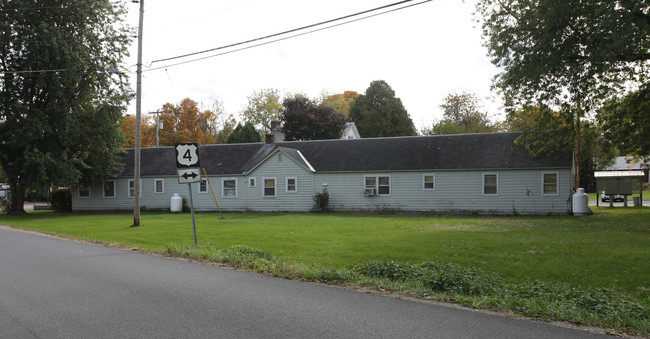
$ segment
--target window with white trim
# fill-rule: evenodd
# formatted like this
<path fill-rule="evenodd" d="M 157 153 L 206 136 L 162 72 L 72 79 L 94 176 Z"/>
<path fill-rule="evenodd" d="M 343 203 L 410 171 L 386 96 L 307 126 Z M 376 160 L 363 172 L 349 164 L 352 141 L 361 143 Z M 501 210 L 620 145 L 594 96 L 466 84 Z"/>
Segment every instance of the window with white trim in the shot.
<path fill-rule="evenodd" d="M 116 195 L 115 190 L 115 180 L 106 180 L 104 181 L 103 182 L 103 198 L 115 198 Z"/>
<path fill-rule="evenodd" d="M 207 193 L 208 191 L 208 183 L 206 178 L 202 177 L 200 182 L 198 183 L 199 187 L 199 193 Z"/>
<path fill-rule="evenodd" d="M 128 182 L 128 198 L 133 198 L 134 196 L 134 179 L 129 179 Z M 140 190 L 140 195 L 142 198 L 142 181 L 140 181 L 140 187 L 139 192 Z"/>
<path fill-rule="evenodd" d="M 295 177 L 287 177 L 286 180 L 286 192 L 289 193 L 296 193 L 297 191 L 297 178 Z"/>
<path fill-rule="evenodd" d="M 423 190 L 435 190 L 435 174 L 423 174 Z"/>
<path fill-rule="evenodd" d="M 78 197 L 81 198 L 89 198 L 91 197 L 91 193 L 90 186 L 85 184 L 80 184 L 78 187 Z"/>
<path fill-rule="evenodd" d="M 263 196 L 266 197 L 275 197 L 276 195 L 276 178 L 263 178 L 264 187 L 263 188 Z"/>
<path fill-rule="evenodd" d="M 543 195 L 555 196 L 559 195 L 559 172 L 542 172 L 542 191 Z"/>
<path fill-rule="evenodd" d="M 223 178 L 222 181 L 222 197 L 227 198 L 236 198 L 237 196 L 237 180 L 234 178 Z"/>
<path fill-rule="evenodd" d="M 391 191 L 391 187 L 390 182 L 391 181 L 390 176 L 380 176 L 382 175 L 374 176 L 370 176 L 366 175 L 364 178 L 364 188 L 369 189 L 374 189 L 374 190 L 378 196 L 389 196 Z"/>
<path fill-rule="evenodd" d="M 164 193 L 164 179 L 155 179 L 154 182 L 154 192 L 158 194 Z"/>
<path fill-rule="evenodd" d="M 498 195 L 498 174 L 496 173 L 484 173 L 483 176 L 483 195 L 486 196 L 494 196 Z"/>
<path fill-rule="evenodd" d="M 250 187 L 255 187 L 256 185 L 256 178 L 254 177 L 250 177 L 248 181 L 249 188 Z"/>

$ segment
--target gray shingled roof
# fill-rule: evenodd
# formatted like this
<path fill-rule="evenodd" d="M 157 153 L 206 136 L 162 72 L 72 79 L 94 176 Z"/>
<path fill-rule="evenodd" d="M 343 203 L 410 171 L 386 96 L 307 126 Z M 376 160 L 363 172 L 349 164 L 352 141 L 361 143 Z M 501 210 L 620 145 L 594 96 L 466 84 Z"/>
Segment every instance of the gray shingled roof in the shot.
<path fill-rule="evenodd" d="M 554 158 L 530 158 L 524 148 L 514 143 L 520 132 L 498 133 L 405 137 L 360 139 L 352 140 L 332 140 L 280 142 L 270 145 L 262 143 L 206 145 L 199 147 L 200 164 L 210 175 L 243 174 L 251 170 L 265 158 L 280 148 L 300 164 L 306 166 L 297 153 L 298 150 L 317 172 L 419 171 L 438 170 L 553 168 L 570 168 L 572 163 L 570 153 Z M 161 175 L 177 175 L 174 147 L 161 147 L 159 148 L 143 148 L 141 155 L 141 176 Z M 133 149 L 129 149 L 122 160 L 126 165 L 120 176 L 130 176 L 133 172 Z"/>

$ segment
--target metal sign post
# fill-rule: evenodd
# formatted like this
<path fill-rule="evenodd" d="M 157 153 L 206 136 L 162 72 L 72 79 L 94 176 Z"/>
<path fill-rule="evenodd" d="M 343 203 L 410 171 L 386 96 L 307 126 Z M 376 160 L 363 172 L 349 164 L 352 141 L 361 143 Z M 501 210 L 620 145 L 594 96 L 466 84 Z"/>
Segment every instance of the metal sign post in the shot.
<path fill-rule="evenodd" d="M 201 182 L 201 174 L 199 162 L 198 143 L 179 143 L 175 145 L 176 161 L 178 172 L 178 180 L 179 184 L 186 183 L 188 184 L 193 231 L 195 245 L 197 245 L 197 239 L 195 219 L 192 190 L 191 187 L 192 183 Z"/>
<path fill-rule="evenodd" d="M 190 200 L 190 204 L 192 219 L 193 232 L 194 238 L 194 242 L 196 246 L 197 244 L 197 237 L 195 220 L 195 216 L 193 204 L 193 199 L 192 194 L 191 183 L 188 183 L 189 192 Z"/>

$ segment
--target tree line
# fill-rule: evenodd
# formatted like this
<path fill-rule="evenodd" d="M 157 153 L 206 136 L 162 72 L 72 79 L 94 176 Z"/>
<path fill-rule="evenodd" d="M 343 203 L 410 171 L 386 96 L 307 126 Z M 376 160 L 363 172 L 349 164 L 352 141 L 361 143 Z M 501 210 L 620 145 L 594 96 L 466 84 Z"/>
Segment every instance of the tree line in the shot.
<path fill-rule="evenodd" d="M 478 0 L 476 18 L 482 29 L 484 44 L 493 63 L 501 70 L 494 80 L 494 88 L 504 101 L 505 121 L 490 121 L 474 93 L 450 93 L 441 104 L 444 116 L 418 132 L 401 101 L 385 80 L 373 81 L 363 94 L 350 91 L 314 99 L 296 93 L 282 99 L 276 89 L 263 89 L 251 95 L 238 123 L 233 114 L 227 114 L 218 100 L 205 107 L 188 98 L 178 103 L 164 105 L 158 117 L 149 114 L 143 118 L 143 146 L 154 145 L 156 136 L 160 145 L 186 141 L 210 143 L 259 141 L 273 120 L 281 120 L 286 140 L 337 138 L 345 121 L 354 121 L 362 137 L 376 137 L 489 132 L 518 130 L 523 132 L 517 142 L 525 146 L 531 156 L 552 155 L 560 151 L 574 150 L 579 167 L 577 182 L 589 175 L 590 169 L 603 167 L 615 155 L 628 155 L 640 159 L 650 155 L 650 0 L 604 0 L 582 1 L 550 0 Z M 12 200 L 8 209 L 11 214 L 24 214 L 23 203 L 26 190 L 41 186 L 67 186 L 79 183 L 95 183 L 118 172 L 120 149 L 132 143 L 135 121 L 122 115 L 133 96 L 125 74 L 109 71 L 123 63 L 134 32 L 126 25 L 124 4 L 107 0 L 78 0 L 73 7 L 60 0 L 46 0 L 35 5 L 32 0 L 3 2 L 0 12 L 0 182 L 10 183 Z M 158 131 L 157 119 L 164 128 Z"/>

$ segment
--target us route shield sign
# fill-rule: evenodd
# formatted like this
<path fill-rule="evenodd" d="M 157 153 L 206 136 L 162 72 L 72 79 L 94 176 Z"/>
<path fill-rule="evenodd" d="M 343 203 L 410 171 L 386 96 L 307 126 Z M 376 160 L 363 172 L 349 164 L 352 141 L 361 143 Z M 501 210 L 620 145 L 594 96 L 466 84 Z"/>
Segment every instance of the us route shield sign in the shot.
<path fill-rule="evenodd" d="M 199 160 L 198 143 L 176 143 L 175 146 L 176 160 L 177 168 L 200 167 Z"/>

